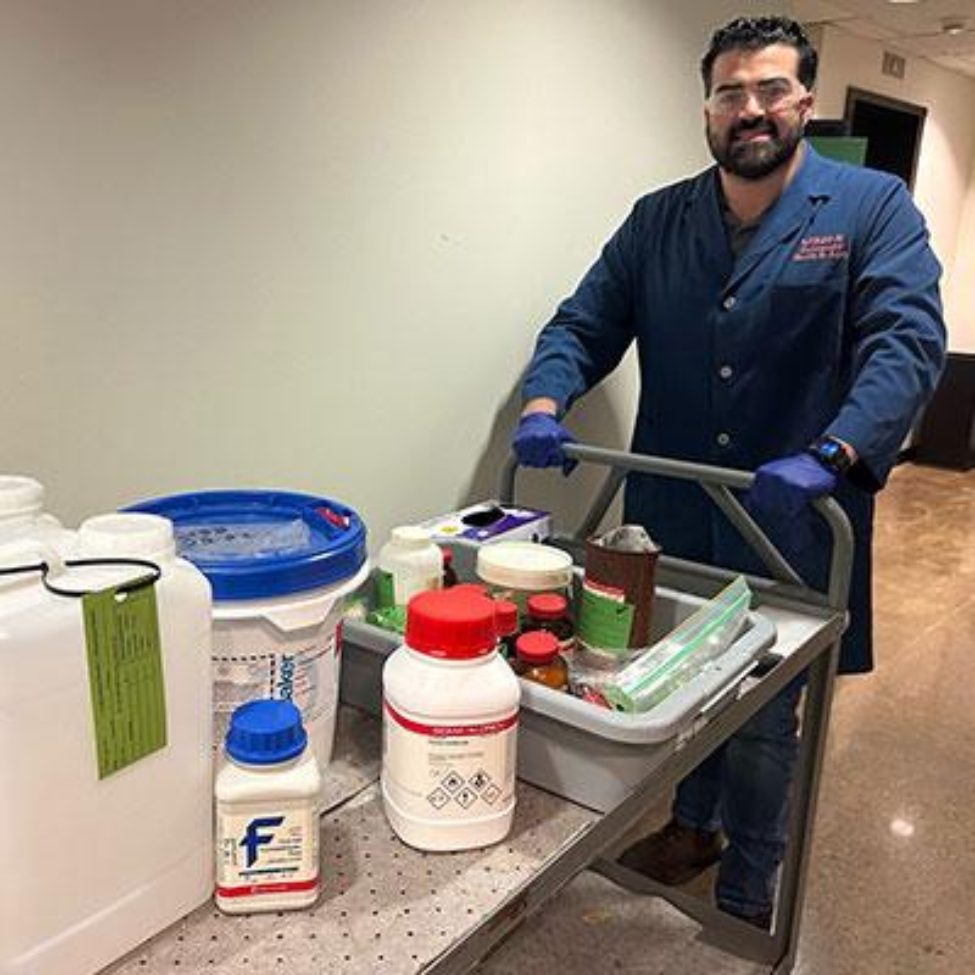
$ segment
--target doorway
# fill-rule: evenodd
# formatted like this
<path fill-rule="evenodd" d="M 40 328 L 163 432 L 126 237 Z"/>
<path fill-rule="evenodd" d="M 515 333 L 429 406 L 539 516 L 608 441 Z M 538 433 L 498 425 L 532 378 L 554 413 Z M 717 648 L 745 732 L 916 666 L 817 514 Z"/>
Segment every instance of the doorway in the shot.
<path fill-rule="evenodd" d="M 871 168 L 893 173 L 904 180 L 909 189 L 913 190 L 927 108 L 851 87 L 847 91 L 845 118 L 849 135 L 867 139 L 865 165 Z"/>

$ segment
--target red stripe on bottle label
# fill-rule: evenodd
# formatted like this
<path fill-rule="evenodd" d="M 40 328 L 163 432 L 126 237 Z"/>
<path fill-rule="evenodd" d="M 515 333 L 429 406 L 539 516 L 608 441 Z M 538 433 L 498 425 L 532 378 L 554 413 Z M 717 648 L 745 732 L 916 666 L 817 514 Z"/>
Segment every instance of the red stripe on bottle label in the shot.
<path fill-rule="evenodd" d="M 518 721 L 518 712 L 498 721 L 476 724 L 450 725 L 429 725 L 413 721 L 398 712 L 386 701 L 385 706 L 386 713 L 398 724 L 408 731 L 425 736 L 438 738 L 487 736 L 501 733 L 515 727 Z"/>
<path fill-rule="evenodd" d="M 219 896 L 225 898 L 233 898 L 249 896 L 301 892 L 306 892 L 316 889 L 319 885 L 319 878 L 307 881 L 282 882 L 231 887 L 217 886 L 216 891 Z"/>

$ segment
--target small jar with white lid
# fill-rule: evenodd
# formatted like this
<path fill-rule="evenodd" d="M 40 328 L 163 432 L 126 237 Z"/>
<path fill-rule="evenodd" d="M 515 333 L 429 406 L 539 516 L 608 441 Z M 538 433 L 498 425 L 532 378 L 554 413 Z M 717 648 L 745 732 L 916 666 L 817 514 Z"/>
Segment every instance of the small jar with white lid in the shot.
<path fill-rule="evenodd" d="M 216 779 L 216 906 L 229 914 L 306 908 L 315 903 L 320 893 L 318 802 L 321 788 L 321 776 L 297 707 L 288 700 L 255 700 L 238 707 L 232 716 L 225 743 L 227 760 Z"/>
<path fill-rule="evenodd" d="M 416 595 L 409 605 L 406 640 L 387 660 L 383 670 L 384 732 L 382 791 L 386 816 L 398 836 L 411 847 L 431 851 L 449 851 L 477 848 L 501 841 L 511 829 L 515 805 L 516 736 L 520 696 L 519 681 L 498 652 L 497 610 L 494 601 L 472 585 Z"/>
<path fill-rule="evenodd" d="M 489 586 L 492 596 L 516 602 L 523 620 L 527 614 L 527 602 L 531 596 L 544 593 L 556 593 L 563 596 L 571 605 L 572 591 L 573 565 L 571 556 L 562 550 L 548 545 L 524 541 L 493 542 L 482 546 L 477 551 L 476 571 L 477 577 Z"/>

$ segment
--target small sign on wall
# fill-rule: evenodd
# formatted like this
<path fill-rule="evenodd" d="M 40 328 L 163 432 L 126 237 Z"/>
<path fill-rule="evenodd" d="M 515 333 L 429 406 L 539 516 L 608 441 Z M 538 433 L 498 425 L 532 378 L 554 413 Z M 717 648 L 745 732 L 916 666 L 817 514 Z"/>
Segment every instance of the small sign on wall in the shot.
<path fill-rule="evenodd" d="M 882 61 L 882 74 L 902 80 L 905 78 L 906 70 L 906 59 L 902 56 L 892 52 L 884 51 Z"/>

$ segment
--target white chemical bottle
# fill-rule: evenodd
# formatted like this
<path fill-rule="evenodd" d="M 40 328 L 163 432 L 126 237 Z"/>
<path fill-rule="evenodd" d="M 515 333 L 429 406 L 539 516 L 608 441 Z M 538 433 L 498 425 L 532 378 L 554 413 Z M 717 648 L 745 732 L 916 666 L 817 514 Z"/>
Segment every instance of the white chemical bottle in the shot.
<path fill-rule="evenodd" d="M 520 690 L 517 678 L 497 651 L 496 607 L 492 600 L 472 586 L 415 595 L 409 606 L 405 643 L 388 658 L 383 671 L 384 707 L 384 737 L 382 791 L 386 814 L 395 832 L 406 844 L 422 850 L 447 851 L 482 847 L 502 840 L 510 832 L 515 806 L 516 740 Z"/>
<path fill-rule="evenodd" d="M 380 551 L 378 559 L 377 604 L 382 608 L 397 607 L 405 608 L 411 598 L 420 592 L 442 588 L 444 567 L 443 552 L 424 529 L 413 526 L 402 526 L 393 529 L 390 538 Z"/>
<path fill-rule="evenodd" d="M 233 714 L 225 742 L 227 760 L 216 777 L 216 905 L 227 914 L 298 909 L 313 905 L 320 893 L 318 801 L 321 788 L 321 776 L 297 707 L 288 700 L 257 700 L 240 706 Z"/>

